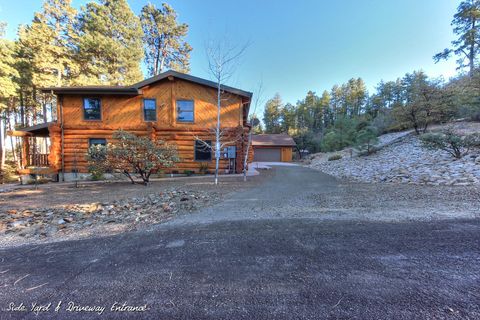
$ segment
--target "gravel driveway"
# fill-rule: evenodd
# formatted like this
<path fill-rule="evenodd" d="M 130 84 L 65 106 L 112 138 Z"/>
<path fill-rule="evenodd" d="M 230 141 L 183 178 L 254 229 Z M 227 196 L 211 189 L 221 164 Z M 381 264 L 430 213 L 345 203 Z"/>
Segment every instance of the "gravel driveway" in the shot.
<path fill-rule="evenodd" d="M 0 319 L 35 319 L 35 314 L 29 311 L 32 303 L 51 305 L 50 310 L 40 313 L 40 318 L 59 319 L 71 318 L 92 319 L 317 319 L 480 319 L 480 249 L 480 223 L 475 201 L 479 199 L 479 189 L 460 187 L 423 188 L 404 186 L 345 184 L 318 172 L 303 167 L 284 167 L 273 169 L 271 178 L 216 205 L 192 215 L 181 216 L 166 224 L 159 225 L 150 230 L 94 239 L 78 240 L 0 250 Z M 111 311 L 123 303 L 131 309 Z M 21 308 L 22 302 L 28 311 L 12 311 Z M 59 312 L 53 310 L 60 303 Z"/>

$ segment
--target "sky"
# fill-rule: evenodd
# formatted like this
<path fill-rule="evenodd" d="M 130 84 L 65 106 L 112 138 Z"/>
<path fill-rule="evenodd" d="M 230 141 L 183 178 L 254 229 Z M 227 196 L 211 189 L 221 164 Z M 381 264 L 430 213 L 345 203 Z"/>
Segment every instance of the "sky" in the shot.
<path fill-rule="evenodd" d="M 160 1 L 150 0 L 159 6 L 166 1 L 177 11 L 180 22 L 187 23 L 190 27 L 187 40 L 193 48 L 191 55 L 191 74 L 209 79 L 205 43 L 211 41 L 226 40 L 233 45 L 249 44 L 228 84 L 244 90 L 256 92 L 261 82 L 264 86 L 260 101 L 265 101 L 278 92 L 285 102 L 295 103 L 304 97 L 309 90 L 321 93 L 334 85 L 343 83 L 354 77 L 362 77 L 371 92 L 380 80 L 393 80 L 415 70 L 423 70 L 432 77 L 442 76 L 447 79 L 456 73 L 455 59 L 435 64 L 431 57 L 448 46 L 454 37 L 450 23 L 460 0 L 300 0 L 296 1 L 262 0 L 227 1 L 223 0 L 170 0 Z M 14 39 L 19 24 L 29 23 L 33 17 L 33 12 L 41 9 L 42 0 L 0 0 L 0 21 L 8 22 L 7 37 Z M 149 0 L 129 0 L 132 9 L 138 14 L 141 8 Z M 73 6 L 78 8 L 88 0 L 73 0 Z M 263 113 L 263 105 L 256 112 Z"/>

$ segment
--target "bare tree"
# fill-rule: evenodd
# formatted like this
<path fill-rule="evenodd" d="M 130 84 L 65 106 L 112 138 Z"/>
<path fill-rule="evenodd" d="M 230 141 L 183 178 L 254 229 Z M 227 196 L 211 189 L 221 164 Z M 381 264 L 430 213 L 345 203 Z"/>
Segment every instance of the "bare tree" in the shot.
<path fill-rule="evenodd" d="M 253 105 L 253 109 L 250 114 L 249 119 L 250 124 L 252 124 L 252 116 L 256 114 L 256 111 L 259 105 L 263 103 L 262 99 L 263 87 L 263 83 L 264 82 L 260 81 L 257 91 L 255 94 L 254 104 Z M 244 180 L 246 183 L 247 179 L 247 173 L 248 157 L 252 140 L 253 131 L 253 126 L 252 126 L 249 131 L 248 140 L 245 152 L 244 158 L 243 173 Z"/>
<path fill-rule="evenodd" d="M 206 44 L 206 53 L 208 61 L 208 68 L 211 75 L 217 85 L 217 121 L 215 129 L 215 145 L 210 147 L 214 151 L 215 159 L 215 184 L 218 184 L 219 162 L 222 148 L 229 143 L 222 142 L 222 139 L 226 133 L 221 130 L 221 106 L 223 90 L 223 86 L 233 75 L 240 59 L 249 45 L 248 43 L 240 46 L 236 45 L 232 45 L 227 41 L 219 41 L 217 42 L 211 42 Z"/>

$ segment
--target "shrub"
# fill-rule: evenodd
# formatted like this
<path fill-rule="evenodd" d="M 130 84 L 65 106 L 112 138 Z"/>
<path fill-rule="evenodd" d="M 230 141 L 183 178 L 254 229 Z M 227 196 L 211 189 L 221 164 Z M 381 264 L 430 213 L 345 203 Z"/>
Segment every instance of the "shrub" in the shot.
<path fill-rule="evenodd" d="M 92 180 L 99 180 L 103 179 L 104 175 L 108 170 L 107 155 L 107 150 L 106 146 L 98 145 L 93 145 L 89 147 L 86 157 L 88 165 L 88 170 L 91 175 Z"/>
<path fill-rule="evenodd" d="M 375 145 L 378 141 L 376 128 L 375 128 L 371 126 L 368 126 L 361 130 L 357 133 L 356 142 L 356 149 L 363 153 L 367 155 L 369 155 L 375 152 L 376 150 Z"/>
<path fill-rule="evenodd" d="M 90 147 L 86 157 L 89 164 L 89 170 L 92 174 L 92 178 L 101 178 L 105 172 L 112 170 L 124 174 L 133 184 L 137 183 L 133 176 L 138 175 L 142 180 L 142 184 L 148 184 L 150 176 L 162 168 L 173 166 L 175 162 L 179 161 L 175 147 L 160 140 L 153 141 L 146 137 L 139 137 L 131 133 L 119 130 L 113 134 L 113 143 L 108 144 L 108 146 L 94 146 Z"/>
<path fill-rule="evenodd" d="M 194 171 L 190 170 L 184 170 L 184 174 L 188 176 L 192 176 L 194 173 Z"/>
<path fill-rule="evenodd" d="M 421 138 L 422 143 L 425 148 L 432 150 L 442 150 L 447 152 L 451 155 L 457 159 L 459 159 L 468 154 L 471 148 L 480 145 L 480 134 L 476 133 L 464 136 L 461 136 L 455 132 L 453 128 L 448 128 L 443 130 L 439 133 L 432 133 L 424 134 Z"/>
<path fill-rule="evenodd" d="M 204 162 L 201 162 L 199 165 L 199 173 L 204 174 L 206 174 L 208 171 L 208 163 Z"/>
<path fill-rule="evenodd" d="M 335 155 L 331 155 L 328 159 L 328 161 L 334 161 L 342 159 L 342 155 L 338 154 L 333 154 Z"/>

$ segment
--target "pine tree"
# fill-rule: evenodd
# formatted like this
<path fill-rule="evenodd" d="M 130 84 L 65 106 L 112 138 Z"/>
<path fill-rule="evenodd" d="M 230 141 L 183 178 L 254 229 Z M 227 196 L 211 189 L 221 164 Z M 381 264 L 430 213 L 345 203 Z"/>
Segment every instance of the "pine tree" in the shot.
<path fill-rule="evenodd" d="M 81 74 L 78 82 L 92 84 L 128 85 L 143 79 L 140 66 L 143 56 L 142 40 L 143 34 L 139 18 L 133 13 L 126 0 L 101 0 L 97 2 L 90 2 L 83 8 L 79 18 L 79 24 L 78 28 L 80 35 L 78 43 L 79 59 L 81 66 Z"/>
<path fill-rule="evenodd" d="M 452 54 L 459 57 L 457 61 L 459 70 L 468 67 L 471 76 L 477 66 L 478 59 L 477 57 L 480 52 L 480 0 L 467 0 L 461 2 L 459 6 L 452 22 L 453 30 L 458 38 L 452 41 L 452 48 L 448 48 L 434 56 L 434 60 L 437 62 L 443 59 L 448 59 Z"/>
<path fill-rule="evenodd" d="M 23 58 L 27 59 L 31 66 L 32 84 L 36 87 L 59 86 L 68 85 L 77 68 L 74 64 L 73 57 L 74 51 L 72 38 L 74 33 L 73 27 L 76 11 L 71 6 L 71 0 L 46 0 L 43 6 L 43 11 L 36 13 L 31 24 L 20 29 L 19 34 L 19 43 L 23 51 Z"/>
<path fill-rule="evenodd" d="M 78 68 L 74 59 L 74 24 L 76 12 L 71 6 L 71 0 L 45 0 L 42 11 L 35 13 L 33 21 L 28 25 L 20 28 L 17 52 L 18 60 L 17 65 L 20 75 L 18 81 L 21 92 L 22 107 L 27 106 L 31 113 L 34 122 L 39 114 L 45 123 L 47 119 L 47 105 L 52 103 L 53 96 L 39 93 L 38 89 L 42 87 L 70 85 L 78 72 Z"/>
<path fill-rule="evenodd" d="M 18 77 L 18 73 L 14 66 L 15 62 L 14 53 L 14 43 L 8 40 L 3 38 L 4 34 L 5 24 L 0 22 L 0 181 L 5 163 L 5 121 L 7 108 L 11 107 L 12 101 L 16 94 L 17 88 L 17 84 L 12 80 L 16 77 Z"/>
<path fill-rule="evenodd" d="M 149 3 L 142 8 L 140 17 L 144 35 L 143 39 L 145 48 L 145 62 L 151 76 L 157 75 L 167 69 L 173 69 L 182 72 L 188 72 L 190 68 L 189 60 L 192 47 L 184 40 L 188 31 L 188 24 L 179 24 L 177 21 L 177 15 L 173 8 L 166 3 L 162 4 L 162 8 L 157 8 L 152 4 Z"/>
<path fill-rule="evenodd" d="M 277 93 L 272 99 L 268 100 L 265 106 L 263 121 L 265 125 L 265 133 L 279 133 L 282 131 L 281 120 L 281 111 L 283 107 L 283 103 L 279 94 Z"/>

